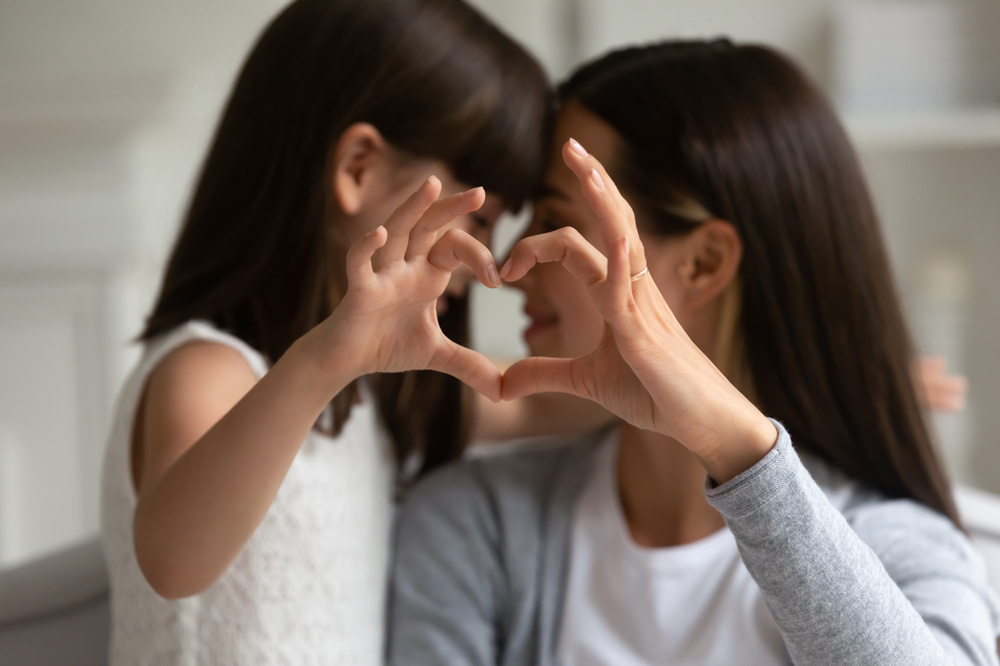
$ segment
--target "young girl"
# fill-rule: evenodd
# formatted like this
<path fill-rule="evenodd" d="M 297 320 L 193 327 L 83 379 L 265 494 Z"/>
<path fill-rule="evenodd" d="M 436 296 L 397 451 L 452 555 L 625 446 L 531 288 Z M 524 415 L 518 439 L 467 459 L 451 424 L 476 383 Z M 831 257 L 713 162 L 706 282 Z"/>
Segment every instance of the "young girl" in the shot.
<path fill-rule="evenodd" d="M 501 210 L 521 204 L 541 174 L 549 94 L 543 73 L 527 53 L 460 0 L 298 0 L 287 7 L 262 34 L 239 75 L 208 154 L 158 299 L 141 337 L 145 354 L 123 388 L 105 460 L 101 517 L 113 596 L 112 664 L 380 664 L 389 528 L 396 463 L 418 458 L 426 471 L 457 454 L 465 436 L 460 379 L 495 400 L 500 397 L 500 374 L 492 364 L 465 348 L 465 285 L 473 274 L 490 287 L 500 284 L 492 257 L 482 244 Z M 392 374 L 368 381 L 368 374 L 424 369 L 440 372 Z"/>
<path fill-rule="evenodd" d="M 997 664 L 998 603 L 987 587 L 983 565 L 963 534 L 948 485 L 925 426 L 910 374 L 912 354 L 871 203 L 855 156 L 828 103 L 791 63 L 768 48 L 718 42 L 664 43 L 615 52 L 579 70 L 562 88 L 555 146 L 529 234 L 516 245 L 500 276 L 524 289 L 530 325 L 524 336 L 534 356 L 512 366 L 503 377 L 504 399 L 553 390 L 591 399 L 622 419 L 613 429 L 557 448 L 465 462 L 437 473 L 414 488 L 401 511 L 391 595 L 390 661 L 394 664 L 506 665 L 785 664 Z"/>

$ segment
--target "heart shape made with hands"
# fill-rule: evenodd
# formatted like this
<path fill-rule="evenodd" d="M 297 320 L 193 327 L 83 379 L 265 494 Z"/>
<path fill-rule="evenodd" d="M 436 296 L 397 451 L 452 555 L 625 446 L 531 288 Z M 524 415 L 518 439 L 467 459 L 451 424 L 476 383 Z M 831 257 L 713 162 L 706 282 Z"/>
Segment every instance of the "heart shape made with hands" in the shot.
<path fill-rule="evenodd" d="M 481 207 L 486 197 L 481 187 L 439 199 L 441 183 L 433 176 L 385 222 L 353 245 L 347 255 L 349 289 L 340 307 L 355 324 L 353 342 L 372 363 L 364 364 L 366 373 L 426 369 L 449 373 L 492 400 L 513 399 L 541 392 L 561 392 L 592 400 L 631 425 L 672 437 L 707 461 L 730 445 L 741 453 L 737 462 L 730 456 L 712 472 L 718 481 L 761 451 L 773 446 L 775 428 L 727 378 L 685 333 L 646 269 L 645 253 L 632 210 L 599 162 L 571 139 L 563 145 L 562 157 L 578 180 L 584 197 L 600 222 L 607 257 L 571 228 L 526 237 L 517 242 L 499 275 L 491 252 L 467 233 L 454 227 L 443 232 L 450 222 Z M 606 325 L 595 350 L 578 358 L 529 357 L 512 365 L 503 373 L 481 354 L 448 339 L 440 330 L 435 305 L 458 266 L 465 263 L 490 288 L 522 279 L 537 263 L 558 262 L 585 285 Z"/>
<path fill-rule="evenodd" d="M 450 340 L 441 332 L 433 303 L 445 290 L 455 270 L 464 263 L 488 288 L 502 285 L 492 253 L 472 236 L 449 223 L 482 207 L 486 195 L 481 187 L 441 198 L 441 181 L 432 176 L 381 225 L 357 241 L 347 253 L 349 288 L 342 304 L 348 321 L 363 323 L 355 328 L 362 357 L 374 359 L 363 370 L 371 372 L 395 372 L 413 369 L 429 369 L 453 375 L 494 402 L 544 391 L 570 392 L 602 402 L 599 393 L 588 388 L 593 382 L 579 382 L 581 375 L 594 376 L 588 360 L 605 359 L 618 368 L 626 366 L 618 353 L 607 303 L 632 297 L 632 275 L 641 274 L 646 262 L 631 210 L 607 175 L 602 165 L 574 142 L 568 142 L 562 155 L 579 180 L 586 198 L 602 222 L 606 245 L 612 253 L 611 261 L 572 228 L 524 238 L 517 243 L 502 271 L 507 283 L 519 280 L 537 263 L 558 262 L 589 287 L 594 296 L 594 304 L 609 323 L 609 329 L 595 353 L 577 360 L 535 357 L 517 362 L 504 373 L 481 354 Z M 385 321 L 395 322 L 391 330 L 385 331 Z"/>

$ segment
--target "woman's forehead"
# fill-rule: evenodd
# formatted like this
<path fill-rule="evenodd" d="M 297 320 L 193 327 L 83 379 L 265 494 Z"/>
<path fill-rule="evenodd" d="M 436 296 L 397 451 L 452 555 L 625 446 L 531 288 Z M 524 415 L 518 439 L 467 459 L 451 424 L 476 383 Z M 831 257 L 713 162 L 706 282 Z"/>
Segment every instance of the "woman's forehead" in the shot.
<path fill-rule="evenodd" d="M 607 166 L 607 162 L 616 152 L 621 139 L 613 126 L 578 103 L 571 101 L 562 108 L 557 117 L 554 134 L 555 139 L 550 157 L 557 157 L 561 163 L 560 153 L 562 146 L 569 138 L 573 138 L 582 144 L 587 151 Z"/>

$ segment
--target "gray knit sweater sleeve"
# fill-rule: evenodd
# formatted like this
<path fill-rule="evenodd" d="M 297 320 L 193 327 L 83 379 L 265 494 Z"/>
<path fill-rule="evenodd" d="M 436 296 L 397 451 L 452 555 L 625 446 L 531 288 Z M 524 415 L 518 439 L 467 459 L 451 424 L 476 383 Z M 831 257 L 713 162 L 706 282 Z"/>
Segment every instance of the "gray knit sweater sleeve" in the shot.
<path fill-rule="evenodd" d="M 710 502 L 722 513 L 737 541 L 743 561 L 763 593 L 796 666 L 871 664 L 909 666 L 953 664 L 997 665 L 997 603 L 986 583 L 984 565 L 965 537 L 946 518 L 912 501 L 864 502 L 842 513 L 835 508 L 801 463 L 784 428 L 779 423 L 778 445 L 759 463 L 731 481 L 707 491 Z"/>

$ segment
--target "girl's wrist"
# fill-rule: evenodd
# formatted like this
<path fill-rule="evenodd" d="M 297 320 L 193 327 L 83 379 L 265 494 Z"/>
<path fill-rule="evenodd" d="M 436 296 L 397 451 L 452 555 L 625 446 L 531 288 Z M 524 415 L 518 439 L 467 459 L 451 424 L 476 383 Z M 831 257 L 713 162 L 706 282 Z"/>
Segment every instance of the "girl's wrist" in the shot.
<path fill-rule="evenodd" d="M 317 392 L 327 403 L 346 386 L 359 377 L 369 373 L 360 364 L 364 354 L 351 352 L 347 344 L 352 341 L 337 336 L 336 327 L 329 331 L 327 325 L 335 322 L 324 322 L 301 337 L 289 348 L 285 355 L 289 363 L 295 365 L 308 390 Z"/>

